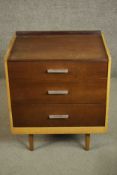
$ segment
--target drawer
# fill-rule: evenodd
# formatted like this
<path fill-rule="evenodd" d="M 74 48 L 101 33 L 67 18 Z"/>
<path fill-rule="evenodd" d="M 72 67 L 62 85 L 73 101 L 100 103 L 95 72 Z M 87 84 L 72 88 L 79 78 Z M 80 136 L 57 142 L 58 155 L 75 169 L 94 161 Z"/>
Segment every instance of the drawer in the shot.
<path fill-rule="evenodd" d="M 75 126 L 104 126 L 105 124 L 105 105 L 97 104 L 98 105 L 92 104 L 63 104 L 65 105 L 59 104 L 45 104 L 47 105 L 39 104 L 16 104 L 12 104 L 12 108 L 13 122 L 14 127 L 60 127 L 65 126 L 63 127 L 72 126 L 70 127 Z"/>
<path fill-rule="evenodd" d="M 79 79 L 83 80 L 84 81 L 86 79 L 99 78 L 103 78 L 107 77 L 107 62 L 101 61 L 103 62 L 83 61 L 9 61 L 8 64 L 8 69 L 10 81 L 15 80 L 20 80 L 20 79 L 24 80 L 28 80 L 36 82 L 36 81 L 45 82 L 54 82 L 70 82 L 79 81 Z"/>
<path fill-rule="evenodd" d="M 97 79 L 82 81 L 78 80 L 80 81 L 70 83 L 68 82 L 58 82 L 45 83 L 39 82 L 39 83 L 27 80 L 12 80 L 10 83 L 11 94 L 11 98 L 12 102 L 21 103 L 68 103 L 105 103 L 106 99 L 106 89 L 107 79 L 105 78 L 103 79 Z"/>

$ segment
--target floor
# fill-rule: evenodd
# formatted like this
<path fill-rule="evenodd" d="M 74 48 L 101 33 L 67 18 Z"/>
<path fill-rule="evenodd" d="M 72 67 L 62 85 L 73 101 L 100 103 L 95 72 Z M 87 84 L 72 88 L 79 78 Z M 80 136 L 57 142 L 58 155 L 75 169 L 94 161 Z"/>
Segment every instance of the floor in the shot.
<path fill-rule="evenodd" d="M 110 99 L 109 120 L 109 129 L 107 134 L 99 134 L 91 136 L 91 147 L 90 151 L 86 151 L 83 149 L 84 141 L 84 135 L 39 135 L 35 136 L 35 151 L 32 152 L 27 149 L 28 143 L 27 136 L 22 136 L 20 135 L 16 136 L 11 134 L 9 126 L 9 117 L 8 110 L 6 93 L 5 80 L 0 80 L 0 141 L 0 175 L 35 175 L 39 174 L 44 175 L 48 174 L 49 175 L 77 175 L 75 174 L 84 175 L 117 175 L 117 115 L 116 117 L 117 111 L 117 79 L 112 78 L 111 83 L 111 95 Z"/>

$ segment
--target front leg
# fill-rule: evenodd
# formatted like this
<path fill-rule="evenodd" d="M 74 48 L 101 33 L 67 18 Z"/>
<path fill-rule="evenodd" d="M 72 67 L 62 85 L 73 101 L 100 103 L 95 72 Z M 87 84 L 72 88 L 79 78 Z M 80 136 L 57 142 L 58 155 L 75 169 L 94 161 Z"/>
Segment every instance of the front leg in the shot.
<path fill-rule="evenodd" d="M 29 134 L 29 150 L 32 151 L 34 150 L 33 139 L 34 134 L 33 136 L 33 134 Z"/>
<path fill-rule="evenodd" d="M 90 149 L 90 134 L 85 134 L 85 149 L 88 150 Z"/>

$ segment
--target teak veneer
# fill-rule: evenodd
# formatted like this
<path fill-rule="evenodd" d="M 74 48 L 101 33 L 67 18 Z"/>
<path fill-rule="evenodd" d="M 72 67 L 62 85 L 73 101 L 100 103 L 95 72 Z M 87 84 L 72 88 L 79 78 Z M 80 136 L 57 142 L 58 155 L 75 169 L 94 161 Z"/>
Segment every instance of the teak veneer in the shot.
<path fill-rule="evenodd" d="M 110 81 L 111 57 L 103 33 L 99 31 L 66 31 L 54 32 L 56 31 L 48 32 L 19 32 L 21 31 L 15 33 L 15 34 L 11 41 L 5 56 L 5 66 L 9 108 L 10 116 L 10 123 L 12 134 L 29 134 L 29 145 L 30 150 L 33 150 L 33 134 L 85 134 L 85 147 L 88 151 L 90 147 L 90 134 L 97 133 L 103 133 L 107 131 L 108 125 L 108 113 L 109 99 Z"/>

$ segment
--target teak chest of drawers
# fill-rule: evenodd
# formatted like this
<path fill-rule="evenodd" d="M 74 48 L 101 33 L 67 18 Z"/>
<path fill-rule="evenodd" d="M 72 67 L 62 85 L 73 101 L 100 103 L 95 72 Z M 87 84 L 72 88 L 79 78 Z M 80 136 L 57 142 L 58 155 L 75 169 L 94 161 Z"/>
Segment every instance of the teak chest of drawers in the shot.
<path fill-rule="evenodd" d="M 5 59 L 6 80 L 7 84 L 11 130 L 13 134 L 29 134 L 29 140 L 30 150 L 33 150 L 33 134 L 85 134 L 85 145 L 87 150 L 89 149 L 90 135 L 92 133 L 102 133 L 106 131 L 108 126 L 108 111 L 109 95 L 110 73 L 111 58 L 102 32 L 96 31 L 61 32 L 17 32 L 16 33 L 11 42 L 6 54 Z"/>

